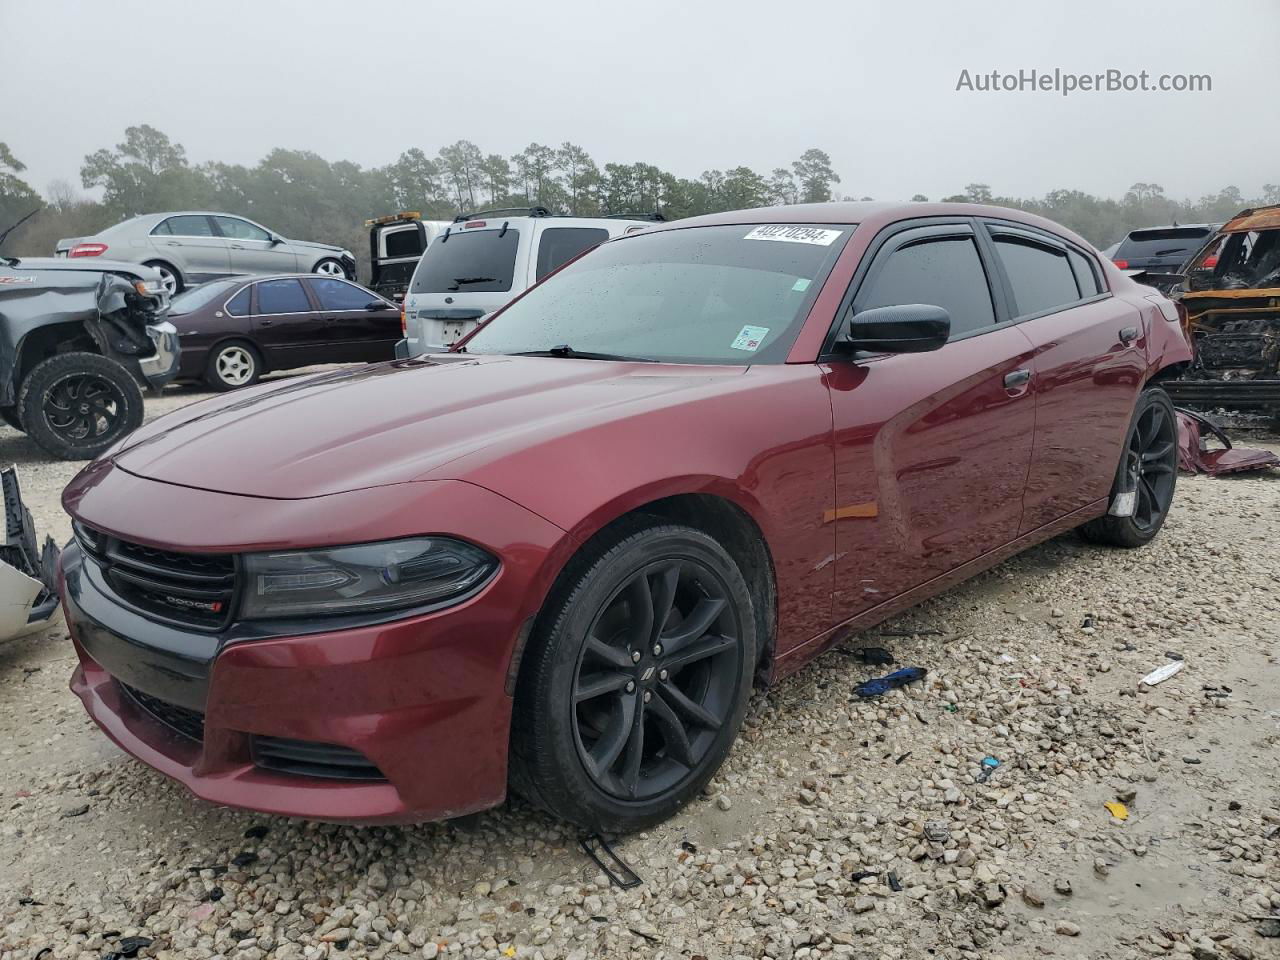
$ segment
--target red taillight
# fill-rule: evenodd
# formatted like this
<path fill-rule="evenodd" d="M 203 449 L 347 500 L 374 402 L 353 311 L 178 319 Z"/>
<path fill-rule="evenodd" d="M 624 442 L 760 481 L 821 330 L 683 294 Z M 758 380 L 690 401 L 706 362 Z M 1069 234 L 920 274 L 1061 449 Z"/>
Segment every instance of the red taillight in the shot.
<path fill-rule="evenodd" d="M 403 305 L 400 313 L 401 337 L 407 337 L 407 323 L 406 312 Z"/>
<path fill-rule="evenodd" d="M 1120 270 L 1127 269 L 1129 265 L 1127 260 L 1121 259 L 1113 260 L 1113 264 Z"/>
<path fill-rule="evenodd" d="M 1207 269 L 1212 269 L 1216 267 L 1219 261 L 1218 255 L 1209 255 L 1204 260 L 1201 265 L 1202 268 Z"/>
<path fill-rule="evenodd" d="M 487 221 L 478 220 L 465 223 L 464 225 L 464 229 L 475 228 L 481 228 L 487 226 Z"/>
<path fill-rule="evenodd" d="M 81 257 L 92 257 L 101 256 L 108 248 L 107 244 L 94 242 L 92 243 L 82 243 L 74 245 L 70 250 L 68 256 L 72 258 Z"/>

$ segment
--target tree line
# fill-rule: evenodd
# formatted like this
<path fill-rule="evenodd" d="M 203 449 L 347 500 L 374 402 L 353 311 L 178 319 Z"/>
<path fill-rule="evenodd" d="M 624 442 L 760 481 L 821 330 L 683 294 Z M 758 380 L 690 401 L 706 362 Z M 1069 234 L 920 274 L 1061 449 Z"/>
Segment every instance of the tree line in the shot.
<path fill-rule="evenodd" d="M 242 214 L 294 238 L 338 243 L 354 251 L 362 262 L 368 257 L 364 219 L 402 210 L 419 210 L 426 219 L 445 219 L 481 208 L 543 206 L 555 212 L 580 215 L 660 213 L 668 219 L 768 205 L 873 198 L 836 193 L 841 182 L 828 153 L 816 147 L 804 151 L 797 160 L 764 174 L 745 166 L 707 170 L 695 178 L 685 178 L 645 162 L 600 164 L 582 147 L 566 142 L 557 147 L 534 142 L 515 155 L 487 153 L 469 140 L 460 140 L 429 155 L 417 146 L 404 151 L 392 164 L 367 168 L 348 161 L 331 162 L 313 152 L 276 148 L 252 166 L 214 161 L 191 163 L 183 146 L 145 123 L 127 128 L 122 142 L 86 155 L 80 169 L 81 189 L 96 191 L 96 200 L 65 181 L 52 183 L 43 196 L 23 179 L 24 164 L 0 141 L 0 230 L 37 205 L 46 208 L 6 242 L 5 253 L 50 255 L 58 238 L 91 234 L 133 215 L 164 210 L 213 209 Z M 1173 222 L 1219 222 L 1248 206 L 1280 202 L 1280 186 L 1267 184 L 1261 197 L 1247 198 L 1234 186 L 1195 200 L 1169 198 L 1158 184 L 1136 182 L 1121 199 L 1102 198 L 1077 190 L 1056 190 L 1035 198 L 997 196 L 986 183 L 970 183 L 960 193 L 938 199 L 994 203 L 1038 213 L 1067 226 L 1101 247 L 1119 239 L 1131 229 Z"/>

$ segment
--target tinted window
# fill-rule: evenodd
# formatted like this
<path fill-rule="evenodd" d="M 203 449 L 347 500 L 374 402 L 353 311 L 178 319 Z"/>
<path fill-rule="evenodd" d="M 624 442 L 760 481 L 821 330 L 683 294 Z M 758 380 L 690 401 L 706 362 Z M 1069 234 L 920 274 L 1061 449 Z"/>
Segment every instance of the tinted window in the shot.
<path fill-rule="evenodd" d="M 241 280 L 223 280 L 210 282 L 186 290 L 173 298 L 171 302 L 170 314 L 179 315 L 191 313 L 216 299 L 228 296 Z"/>
<path fill-rule="evenodd" d="M 295 279 L 265 280 L 257 284 L 258 314 L 269 314 L 307 312 L 312 310 L 300 282 Z"/>
<path fill-rule="evenodd" d="M 577 350 L 676 362 L 746 364 L 784 362 L 800 326 L 847 238 L 851 227 L 768 224 L 700 227 L 640 234 L 599 247 L 512 303 L 466 343 L 470 353 L 506 354 L 539 351 L 566 344 Z M 429 261 L 436 250 L 454 244 L 451 238 L 447 244 L 433 243 L 423 261 Z"/>
<path fill-rule="evenodd" d="M 925 240 L 895 250 L 871 276 L 865 289 L 859 291 L 856 303 L 858 311 L 880 306 L 920 303 L 943 307 L 950 314 L 952 337 L 995 324 L 995 318 L 988 281 L 973 238 L 964 237 Z"/>
<path fill-rule="evenodd" d="M 390 258 L 399 257 L 416 256 L 422 253 L 423 249 L 422 239 L 417 228 L 409 229 L 402 229 L 392 232 L 383 233 L 385 256 Z"/>
<path fill-rule="evenodd" d="M 219 216 L 214 218 L 222 235 L 227 238 L 232 239 L 258 241 L 267 241 L 271 238 L 267 231 L 243 220 L 236 218 Z"/>
<path fill-rule="evenodd" d="M 340 280 L 327 278 L 310 279 L 313 290 L 317 295 L 323 309 L 337 311 L 365 310 L 368 304 L 379 299 L 370 292 L 354 285 Z"/>
<path fill-rule="evenodd" d="M 1184 259 L 1196 251 L 1210 235 L 1210 230 L 1202 227 L 1186 227 L 1139 230 L 1131 232 L 1117 248 L 1114 259 Z"/>
<path fill-rule="evenodd" d="M 509 291 L 512 286 L 519 234 L 517 229 L 507 229 L 504 234 L 501 230 L 453 230 L 446 238 L 442 236 L 429 246 L 415 272 L 411 288 L 412 293 L 475 292 Z"/>
<path fill-rule="evenodd" d="M 997 236 L 995 240 L 996 249 L 1007 274 L 1016 300 L 1016 315 L 1021 316 L 1038 313 L 1078 301 L 1080 297 L 1075 278 L 1064 251 L 1008 236 Z"/>
<path fill-rule="evenodd" d="M 540 236 L 536 270 L 536 276 L 539 280 L 585 250 L 608 239 L 608 230 L 593 228 L 550 228 L 544 230 Z"/>
<path fill-rule="evenodd" d="M 208 218 L 204 216 L 178 216 L 169 218 L 156 228 L 153 232 L 178 236 L 212 237 L 214 234 Z"/>
<path fill-rule="evenodd" d="M 226 307 L 226 312 L 233 316 L 247 316 L 250 310 L 250 293 L 251 287 L 247 286 L 229 301 Z"/>
<path fill-rule="evenodd" d="M 1092 297 L 1102 292 L 1094 269 L 1089 259 L 1073 250 L 1068 250 L 1068 257 L 1082 298 Z"/>

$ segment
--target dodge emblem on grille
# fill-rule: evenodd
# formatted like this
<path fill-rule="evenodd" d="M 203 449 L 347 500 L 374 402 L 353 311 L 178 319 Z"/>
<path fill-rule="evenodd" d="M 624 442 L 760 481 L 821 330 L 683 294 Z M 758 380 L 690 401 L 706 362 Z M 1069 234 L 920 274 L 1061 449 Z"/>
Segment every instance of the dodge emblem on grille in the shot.
<path fill-rule="evenodd" d="M 171 605 L 214 613 L 221 613 L 224 605 L 222 601 L 203 601 L 169 595 L 162 595 L 164 600 Z"/>

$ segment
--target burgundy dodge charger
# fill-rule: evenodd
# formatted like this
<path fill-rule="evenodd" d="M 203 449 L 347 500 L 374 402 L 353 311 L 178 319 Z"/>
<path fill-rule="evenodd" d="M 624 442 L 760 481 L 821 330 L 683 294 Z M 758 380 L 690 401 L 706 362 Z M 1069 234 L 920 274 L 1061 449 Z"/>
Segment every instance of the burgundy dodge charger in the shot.
<path fill-rule="evenodd" d="M 651 228 L 597 247 L 529 290 L 447 353 L 318 375 L 199 402 L 142 427 L 85 469 L 63 494 L 77 536 L 62 558 L 65 611 L 79 658 L 71 686 L 101 728 L 125 750 L 215 803 L 325 820 L 390 822 L 452 817 L 502 803 L 509 787 L 556 815 L 594 829 L 638 830 L 674 813 L 710 779 L 734 742 L 752 687 L 792 672 L 832 644 L 1031 545 L 1076 527 L 1091 542 L 1136 548 L 1156 536 L 1175 492 L 1174 412 L 1160 384 L 1191 358 L 1176 306 L 1128 279 L 1075 234 L 1015 210 L 960 204 L 830 203 L 718 214 Z"/>

